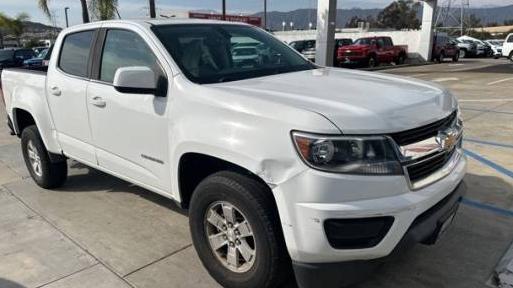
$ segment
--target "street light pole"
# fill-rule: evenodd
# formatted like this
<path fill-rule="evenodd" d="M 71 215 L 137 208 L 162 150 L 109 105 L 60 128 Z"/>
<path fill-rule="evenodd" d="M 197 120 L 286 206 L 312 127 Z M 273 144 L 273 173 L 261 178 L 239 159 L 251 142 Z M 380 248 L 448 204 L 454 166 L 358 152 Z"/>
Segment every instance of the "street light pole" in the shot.
<path fill-rule="evenodd" d="M 222 20 L 226 20 L 226 0 L 222 0 Z"/>
<path fill-rule="evenodd" d="M 64 9 L 65 15 L 66 27 L 69 27 L 68 12 L 69 8 L 70 9 L 69 7 L 65 7 Z"/>
<path fill-rule="evenodd" d="M 264 0 L 264 9 L 263 22 L 263 26 L 264 30 L 267 30 L 267 0 Z"/>

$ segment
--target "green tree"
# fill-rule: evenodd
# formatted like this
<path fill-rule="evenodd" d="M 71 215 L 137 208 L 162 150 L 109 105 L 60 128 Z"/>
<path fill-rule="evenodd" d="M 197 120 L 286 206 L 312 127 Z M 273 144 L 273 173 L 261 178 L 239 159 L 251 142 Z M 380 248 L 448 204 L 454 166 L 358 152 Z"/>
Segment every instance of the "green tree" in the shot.
<path fill-rule="evenodd" d="M 16 16 L 17 17 L 12 18 L 4 14 L 0 13 L 0 27 L 2 27 L 6 30 L 10 32 L 15 38 L 17 42 L 18 46 L 21 46 L 21 38 L 24 32 L 25 28 L 25 24 L 24 22 L 29 20 L 30 17 L 25 13 L 21 13 Z"/>
<path fill-rule="evenodd" d="M 417 12 L 421 8 L 420 3 L 413 0 L 399 0 L 392 3 L 379 13 L 377 19 L 378 25 L 382 28 L 392 28 L 397 30 L 408 29 L 420 29 L 421 25 L 420 21 L 417 17 Z"/>
<path fill-rule="evenodd" d="M 109 20 L 115 18 L 117 12 L 118 2 L 117 0 L 91 0 L 90 2 L 89 9 L 91 13 L 95 18 L 95 19 L 102 20 Z"/>
<path fill-rule="evenodd" d="M 85 0 L 80 0 L 82 12 L 82 15 L 83 23 L 89 23 L 90 21 L 89 13 L 88 8 L 87 1 Z M 47 17 L 52 18 L 51 13 L 49 8 L 49 4 L 50 0 L 37 0 L 40 8 Z"/>

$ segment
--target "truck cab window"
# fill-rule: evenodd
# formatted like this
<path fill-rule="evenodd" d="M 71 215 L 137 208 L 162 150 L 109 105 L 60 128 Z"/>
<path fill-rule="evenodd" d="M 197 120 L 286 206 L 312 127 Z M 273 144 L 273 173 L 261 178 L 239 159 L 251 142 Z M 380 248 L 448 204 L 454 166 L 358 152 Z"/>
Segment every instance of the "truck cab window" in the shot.
<path fill-rule="evenodd" d="M 91 30 L 70 34 L 64 39 L 60 55 L 59 64 L 59 68 L 63 71 L 69 74 L 82 77 L 87 77 L 88 71 L 87 72 L 88 67 L 89 55 L 94 34 L 94 31 Z"/>
<path fill-rule="evenodd" d="M 107 31 L 107 33 L 102 54 L 100 72 L 100 80 L 105 82 L 112 83 L 116 72 L 118 68 L 134 66 L 143 66 L 151 68 L 155 73 L 156 77 L 161 77 L 163 73 L 159 65 L 156 57 L 142 38 L 132 31 L 111 29 Z"/>

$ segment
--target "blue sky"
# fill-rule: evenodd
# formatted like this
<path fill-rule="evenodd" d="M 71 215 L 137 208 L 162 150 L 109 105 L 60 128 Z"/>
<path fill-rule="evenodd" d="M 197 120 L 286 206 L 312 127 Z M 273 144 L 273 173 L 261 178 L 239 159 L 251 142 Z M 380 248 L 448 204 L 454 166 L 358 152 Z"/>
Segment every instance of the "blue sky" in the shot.
<path fill-rule="evenodd" d="M 0 12 L 13 16 L 21 12 L 27 12 L 31 17 L 32 21 L 42 22 L 50 25 L 50 22 L 39 10 L 37 6 L 37 0 L 0 0 Z M 158 9 L 162 9 L 162 11 L 176 9 L 180 10 L 199 9 L 206 9 L 221 10 L 221 0 L 156 0 Z M 56 16 L 57 26 L 64 26 L 64 7 L 70 7 L 70 15 L 69 17 L 71 25 L 81 23 L 80 5 L 78 0 L 50 0 L 50 6 Z M 119 0 L 119 12 L 123 18 L 141 18 L 147 15 L 147 0 Z M 312 8 L 316 7 L 317 0 L 268 0 L 268 11 L 287 11 L 302 8 Z M 263 0 L 227 0 L 227 8 L 229 12 L 236 13 L 251 13 L 263 10 Z M 339 0 L 338 8 L 351 8 L 355 7 L 366 8 L 383 8 L 394 0 L 368 0 L 364 1 L 352 0 Z M 471 0 L 471 7 L 490 6 L 499 6 L 512 4 L 513 0 Z M 448 0 L 439 0 L 440 3 Z"/>

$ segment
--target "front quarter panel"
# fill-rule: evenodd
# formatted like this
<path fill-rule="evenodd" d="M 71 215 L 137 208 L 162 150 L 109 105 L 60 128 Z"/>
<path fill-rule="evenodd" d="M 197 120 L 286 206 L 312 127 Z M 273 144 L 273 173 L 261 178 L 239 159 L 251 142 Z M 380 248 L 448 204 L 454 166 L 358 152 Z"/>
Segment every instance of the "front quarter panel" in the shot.
<path fill-rule="evenodd" d="M 178 165 L 183 154 L 190 153 L 200 153 L 219 158 L 247 169 L 260 177 L 272 187 L 281 183 L 308 168 L 300 160 L 291 139 L 291 130 L 299 130 L 330 134 L 340 134 L 339 130 L 329 121 L 319 114 L 282 105 L 242 95 L 225 94 L 211 88 L 207 85 L 198 85 L 191 83 L 182 76 L 178 75 L 173 86 L 170 117 L 171 117 L 170 137 L 172 161 L 176 165 L 172 173 L 174 197 L 180 199 L 178 183 Z"/>

